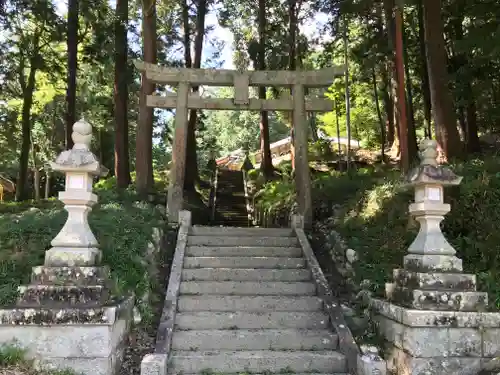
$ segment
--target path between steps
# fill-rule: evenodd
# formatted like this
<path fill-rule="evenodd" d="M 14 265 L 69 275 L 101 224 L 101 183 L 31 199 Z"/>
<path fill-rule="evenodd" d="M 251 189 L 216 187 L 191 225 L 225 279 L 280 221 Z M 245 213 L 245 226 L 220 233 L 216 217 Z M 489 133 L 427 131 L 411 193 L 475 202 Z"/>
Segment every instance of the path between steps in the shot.
<path fill-rule="evenodd" d="M 235 226 L 248 227 L 249 221 L 246 203 L 244 187 L 243 174 L 241 171 L 236 171 L 224 169 L 219 169 L 218 172 L 216 198 L 215 202 L 216 214 L 216 218 L 212 225 L 217 226 L 221 225 L 228 226 Z"/>
<path fill-rule="evenodd" d="M 316 287 L 306 263 L 297 239 L 291 229 L 192 227 L 188 236 L 181 281 L 170 356 L 168 363 L 168 374 L 238 374 L 242 373 L 263 374 L 343 374 L 347 373 L 345 357 L 337 351 L 338 339 L 329 322 L 328 315 L 324 313 L 322 300 L 316 295 Z"/>

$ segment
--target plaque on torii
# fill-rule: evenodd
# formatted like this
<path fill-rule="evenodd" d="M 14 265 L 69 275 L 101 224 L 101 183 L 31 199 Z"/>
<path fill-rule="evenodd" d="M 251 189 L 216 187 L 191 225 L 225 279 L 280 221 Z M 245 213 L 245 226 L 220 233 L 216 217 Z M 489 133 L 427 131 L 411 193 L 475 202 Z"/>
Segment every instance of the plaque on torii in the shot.
<path fill-rule="evenodd" d="M 188 114 L 188 109 L 211 110 L 289 111 L 293 112 L 295 159 L 295 180 L 299 212 L 304 218 L 305 227 L 312 223 L 312 209 L 311 186 L 308 158 L 308 139 L 307 112 L 328 112 L 333 110 L 333 102 L 327 99 L 306 97 L 305 88 L 329 87 L 335 78 L 344 74 L 344 67 L 335 67 L 312 71 L 242 71 L 222 69 L 198 69 L 166 67 L 135 60 L 135 67 L 142 73 L 144 78 L 155 84 L 177 86 L 177 93 L 168 93 L 163 96 L 147 95 L 147 106 L 154 108 L 176 108 L 174 138 L 167 209 L 170 221 L 176 222 L 183 205 L 183 190 L 185 169 Z M 282 87 L 292 88 L 292 97 L 272 99 L 249 98 L 249 86 Z M 219 87 L 234 86 L 234 98 L 221 98 L 203 97 L 196 93 L 191 93 L 191 87 L 203 85 Z"/>

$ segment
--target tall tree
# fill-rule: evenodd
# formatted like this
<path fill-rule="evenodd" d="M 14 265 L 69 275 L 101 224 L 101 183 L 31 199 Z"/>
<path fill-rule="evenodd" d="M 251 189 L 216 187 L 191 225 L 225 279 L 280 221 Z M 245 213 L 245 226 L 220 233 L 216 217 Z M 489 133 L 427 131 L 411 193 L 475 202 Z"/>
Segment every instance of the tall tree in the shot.
<path fill-rule="evenodd" d="M 33 118 L 32 114 L 35 101 L 35 91 L 37 87 L 37 75 L 43 72 L 55 77 L 62 71 L 58 63 L 61 57 L 53 45 L 62 41 L 63 33 L 61 20 L 57 15 L 51 1 L 43 0 L 27 1 L 10 1 L 8 6 L 0 12 L 0 17 L 3 37 L 0 41 L 0 53 L 6 57 L 2 62 L 0 70 L 2 77 L 0 91 L 3 99 L 13 99 L 19 104 L 15 116 L 6 118 L 17 124 L 17 113 L 20 118 L 20 139 L 11 143 L 16 147 L 19 141 L 21 145 L 18 162 L 18 175 L 16 191 L 16 200 L 23 200 L 29 198 L 28 181 L 29 162 L 32 142 L 31 135 L 33 124 Z M 0 118 L 4 118 L 4 112 Z"/>
<path fill-rule="evenodd" d="M 419 50 L 420 60 L 420 72 L 423 107 L 424 117 L 424 130 L 428 138 L 432 138 L 432 131 L 431 124 L 432 120 L 431 115 L 431 102 L 429 80 L 426 52 L 425 39 L 425 30 L 423 12 L 423 0 L 418 0 L 417 5 L 418 29 Z"/>
<path fill-rule="evenodd" d="M 155 85 L 146 78 L 144 73 L 141 79 L 141 86 L 139 107 L 139 119 L 137 128 L 136 145 L 136 187 L 139 194 L 144 195 L 153 187 L 153 170 L 152 151 L 153 127 L 154 115 L 153 108 L 147 107 L 147 96 L 152 94 L 155 89 Z M 157 27 L 156 0 L 142 0 L 142 30 L 143 58 L 146 63 L 156 64 L 157 60 Z"/>
<path fill-rule="evenodd" d="M 473 80 L 470 74 L 469 53 L 458 46 L 465 39 L 463 25 L 467 10 L 466 7 L 467 2 L 463 0 L 454 1 L 453 12 L 450 17 L 450 21 L 452 37 L 455 41 L 452 46 L 453 52 L 452 51 L 451 62 L 453 72 L 457 78 L 456 84 L 458 95 L 458 109 L 464 137 L 465 144 L 467 152 L 472 153 L 480 151 L 480 144 L 478 135 L 477 114 L 477 108 L 471 81 Z"/>
<path fill-rule="evenodd" d="M 450 159 L 463 156 L 463 150 L 456 124 L 457 124 L 453 107 L 453 99 L 450 91 L 448 87 L 449 81 L 447 67 L 447 55 L 445 47 L 444 32 L 442 16 L 442 0 L 423 0 L 425 37 L 432 107 L 435 125 L 435 131 L 437 140 L 446 158 Z"/>
<path fill-rule="evenodd" d="M 116 5 L 115 32 L 115 63 L 114 86 L 114 106 L 115 128 L 115 175 L 117 179 L 117 186 L 120 188 L 127 188 L 131 181 L 129 161 L 128 128 L 128 114 L 127 110 L 128 106 L 128 41 L 127 37 L 128 23 L 128 0 L 117 0 Z"/>
<path fill-rule="evenodd" d="M 78 40 L 79 18 L 79 0 L 68 0 L 67 33 L 67 71 L 66 116 L 66 148 L 69 149 L 74 145 L 71 137 L 73 124 L 76 122 L 76 99 L 78 59 Z"/>
<path fill-rule="evenodd" d="M 195 189 L 195 184 L 199 177 L 197 155 L 196 129 L 197 123 L 199 120 L 197 110 L 192 109 L 189 114 L 187 137 L 186 164 L 185 178 L 184 185 L 184 189 L 194 191 Z M 191 64 L 191 56 L 186 53 L 186 67 L 190 67 L 197 69 L 201 67 L 202 54 L 203 48 L 203 43 L 205 32 L 205 20 L 207 12 L 207 0 L 197 0 L 196 27 L 196 33 L 194 43 L 194 60 L 191 67 L 187 63 Z M 189 41 L 189 45 L 185 45 L 185 51 L 191 48 L 189 26 L 185 31 L 185 44 Z M 199 91 L 199 86 L 195 86 L 192 91 L 196 93 Z M 186 21 L 189 22 L 189 17 Z M 185 22 L 185 29 L 187 24 Z"/>
<path fill-rule="evenodd" d="M 264 176 L 268 180 L 273 176 L 274 170 L 270 148 L 269 129 L 269 119 L 267 110 L 260 113 L 260 150 L 262 157 L 260 168 Z M 257 53 L 258 61 L 257 69 L 262 71 L 266 69 L 266 32 L 267 34 L 266 25 L 266 0 L 259 0 L 258 5 L 258 55 Z M 260 85 L 258 91 L 260 99 L 266 99 L 266 87 Z"/>

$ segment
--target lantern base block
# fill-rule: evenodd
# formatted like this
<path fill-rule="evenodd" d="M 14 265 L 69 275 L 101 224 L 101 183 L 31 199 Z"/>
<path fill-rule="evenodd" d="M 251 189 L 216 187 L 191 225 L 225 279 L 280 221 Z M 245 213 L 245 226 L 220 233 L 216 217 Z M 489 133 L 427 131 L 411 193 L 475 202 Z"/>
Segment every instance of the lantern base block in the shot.
<path fill-rule="evenodd" d="M 94 266 L 100 264 L 102 255 L 101 251 L 97 248 L 83 248 L 61 247 L 54 247 L 47 251 L 46 250 L 44 266 L 61 267 L 67 266 L 72 267 Z"/>

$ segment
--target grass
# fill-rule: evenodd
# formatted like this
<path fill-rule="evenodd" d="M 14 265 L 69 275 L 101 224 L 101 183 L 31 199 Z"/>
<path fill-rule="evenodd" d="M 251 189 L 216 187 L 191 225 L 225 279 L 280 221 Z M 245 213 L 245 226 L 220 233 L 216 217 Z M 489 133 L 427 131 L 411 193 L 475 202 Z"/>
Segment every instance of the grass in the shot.
<path fill-rule="evenodd" d="M 0 348 L 0 375 L 78 375 L 71 370 L 41 370 L 35 369 L 33 361 L 26 359 L 26 352 L 18 347 L 2 345 Z"/>

